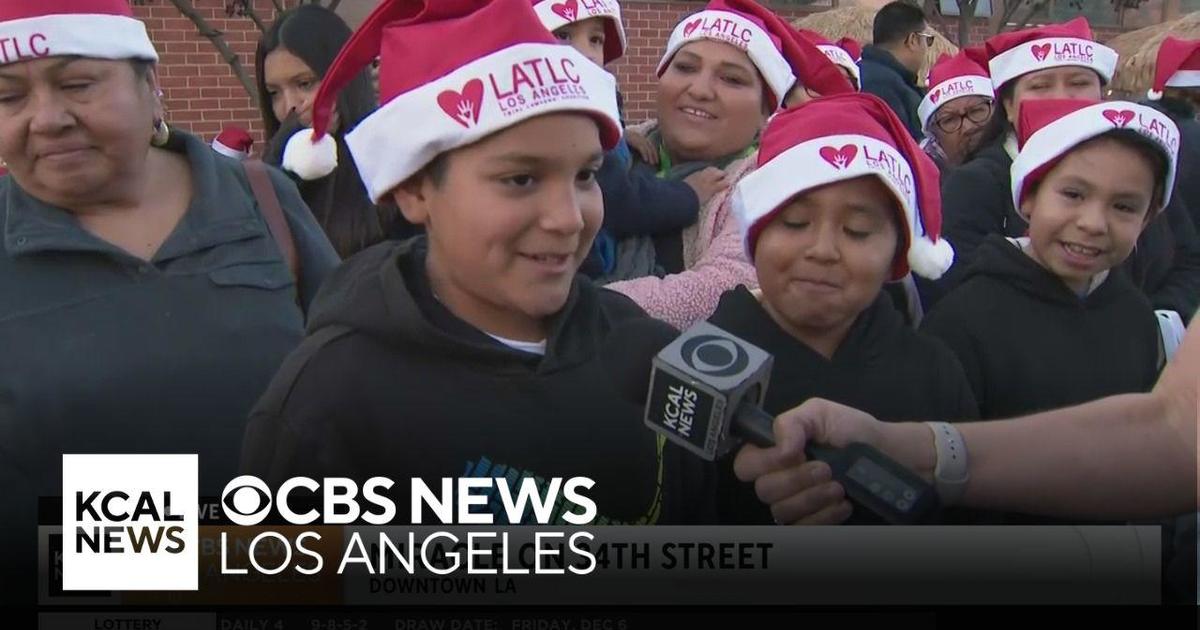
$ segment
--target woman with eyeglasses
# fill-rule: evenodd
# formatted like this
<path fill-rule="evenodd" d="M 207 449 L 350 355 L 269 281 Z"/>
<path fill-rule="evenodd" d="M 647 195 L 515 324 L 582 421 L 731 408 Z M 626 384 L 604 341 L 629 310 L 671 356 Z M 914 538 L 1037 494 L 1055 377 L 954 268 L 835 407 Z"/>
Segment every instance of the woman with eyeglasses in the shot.
<path fill-rule="evenodd" d="M 917 111 L 926 136 L 922 147 L 943 173 L 949 168 L 959 165 L 981 142 L 984 130 L 993 113 L 994 94 L 991 82 L 986 71 L 964 51 L 953 56 L 942 55 L 928 74 L 930 87 Z"/>

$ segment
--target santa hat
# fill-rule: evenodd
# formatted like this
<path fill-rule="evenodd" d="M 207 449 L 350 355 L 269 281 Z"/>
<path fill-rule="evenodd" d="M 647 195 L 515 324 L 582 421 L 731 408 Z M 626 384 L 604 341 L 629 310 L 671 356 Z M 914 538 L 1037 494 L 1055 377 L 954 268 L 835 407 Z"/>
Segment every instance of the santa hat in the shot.
<path fill-rule="evenodd" d="M 604 50 L 604 63 L 609 63 L 619 58 L 624 54 L 627 44 L 620 8 L 617 0 L 567 0 L 560 2 L 556 0 L 533 0 L 534 9 L 543 25 L 551 32 L 569 24 L 597 17 L 604 18 L 605 37 Z"/>
<path fill-rule="evenodd" d="M 799 31 L 780 20 L 782 52 L 790 66 L 795 78 L 795 86 L 809 89 L 823 96 L 854 92 L 857 88 L 849 82 L 844 74 L 818 46 Z"/>
<path fill-rule="evenodd" d="M 778 27 L 772 27 L 782 21 L 772 11 L 751 0 L 711 0 L 704 10 L 684 18 L 676 27 L 669 38 L 666 50 L 657 68 L 657 74 L 661 76 L 678 50 L 688 43 L 700 40 L 713 40 L 731 45 L 745 52 L 765 80 L 769 109 L 773 110 L 785 99 L 795 80 L 790 66 L 782 53 L 782 41 Z"/>
<path fill-rule="evenodd" d="M 614 77 L 569 46 L 560 45 L 539 20 L 528 0 L 384 0 L 366 19 L 337 56 L 324 77 L 313 104 L 313 129 L 295 134 L 286 145 L 282 166 L 307 180 L 327 175 L 336 165 L 336 144 L 326 133 L 337 91 L 378 56 L 381 106 L 344 136 L 370 198 L 377 201 L 443 153 L 464 146 L 535 117 L 556 112 L 580 112 L 592 116 L 600 125 L 603 148 L 613 148 L 621 137 Z"/>
<path fill-rule="evenodd" d="M 835 44 L 819 33 L 809 30 L 799 30 L 800 34 L 811 42 L 831 61 L 837 66 L 846 70 L 854 79 L 855 88 L 858 89 L 861 84 L 860 70 L 854 54 L 839 44 Z M 861 56 L 861 48 L 858 55 Z"/>
<path fill-rule="evenodd" d="M 245 130 L 238 127 L 227 127 L 212 141 L 211 146 L 217 152 L 228 157 L 241 160 L 250 156 L 254 138 Z"/>
<path fill-rule="evenodd" d="M 878 177 L 896 198 L 902 213 L 901 222 L 904 243 L 892 269 L 892 279 L 899 279 L 910 271 L 933 280 L 948 270 L 954 259 L 952 246 L 940 236 L 941 206 L 937 167 L 917 144 L 887 104 L 873 94 L 855 93 L 816 99 L 780 113 L 769 122 L 763 134 L 757 160 L 757 169 L 737 182 L 733 195 L 733 209 L 741 227 L 747 256 L 753 260 L 756 241 L 763 228 L 794 196 L 814 188 L 867 175 Z"/>
<path fill-rule="evenodd" d="M 156 62 L 158 57 L 143 23 L 134 17 L 127 0 L 0 0 L 0 41 L 7 45 L 0 47 L 0 65 L 41 57 L 54 56 L 78 56 L 101 59 L 142 59 Z"/>
<path fill-rule="evenodd" d="M 989 62 L 989 68 L 994 90 L 998 93 L 1004 84 L 1024 74 L 1051 68 L 1076 66 L 1090 68 L 1100 75 L 1105 84 L 1112 79 L 1118 59 L 1117 51 L 1094 41 L 1094 37 L 1086 18 L 1080 17 L 1061 24 L 1053 24 L 997 35 L 984 42 Z"/>
<path fill-rule="evenodd" d="M 1107 102 L 1073 99 L 1039 99 L 1023 101 L 1020 107 L 1017 129 L 1020 150 L 1011 167 L 1012 197 L 1015 208 L 1020 209 L 1024 197 L 1029 191 L 1031 186 L 1045 176 L 1063 157 L 1080 144 L 1116 129 L 1130 129 L 1142 134 L 1161 148 L 1168 158 L 1168 167 L 1164 178 L 1162 208 L 1169 202 L 1175 179 L 1180 134 L 1176 124 L 1166 115 L 1150 107 L 1126 101 L 1111 101 Z"/>
<path fill-rule="evenodd" d="M 986 71 L 971 58 L 964 50 L 953 56 L 942 54 L 930 70 L 927 82 L 930 88 L 922 100 L 918 108 L 918 114 L 922 127 L 927 129 L 933 114 L 943 105 L 955 99 L 966 96 L 979 96 L 994 98 L 993 84 Z"/>
<path fill-rule="evenodd" d="M 1165 87 L 1200 87 L 1200 40 L 1183 40 L 1168 36 L 1164 39 L 1160 46 L 1157 54 L 1153 87 L 1146 95 L 1152 100 L 1160 100 Z"/>
<path fill-rule="evenodd" d="M 843 37 L 834 43 L 849 54 L 851 58 L 856 64 L 861 61 L 862 49 L 860 42 L 850 37 Z"/>

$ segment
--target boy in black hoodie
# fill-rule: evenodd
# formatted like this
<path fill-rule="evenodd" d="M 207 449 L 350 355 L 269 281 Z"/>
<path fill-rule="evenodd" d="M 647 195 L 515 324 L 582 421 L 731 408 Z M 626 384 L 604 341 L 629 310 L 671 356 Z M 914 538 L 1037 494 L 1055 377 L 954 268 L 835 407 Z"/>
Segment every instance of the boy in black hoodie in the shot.
<path fill-rule="evenodd" d="M 628 298 L 596 287 L 575 273 L 599 226 L 603 210 L 594 172 L 620 136 L 612 77 L 570 47 L 557 45 L 537 20 L 527 0 L 384 1 L 338 58 L 368 62 L 378 51 L 358 49 L 382 36 L 385 104 L 346 137 L 373 200 L 392 198 L 414 224 L 426 226 L 428 236 L 370 248 L 346 263 L 325 284 L 313 307 L 307 339 L 281 370 L 253 413 L 243 448 L 243 469 L 274 483 L 292 476 L 423 477 L 428 484 L 444 477 L 589 477 L 596 482 L 588 496 L 597 504 L 597 523 L 645 524 L 707 521 L 709 467 L 658 440 L 642 423 L 641 408 L 620 398 L 597 354 L 613 326 L 646 315 Z M 321 137 L 338 78 L 358 68 L 333 68 L 318 94 L 313 134 L 297 134 L 304 139 Z M 444 57 L 444 41 L 456 41 L 453 58 Z"/>
<path fill-rule="evenodd" d="M 908 327 L 882 288 L 886 280 L 902 277 L 910 270 L 936 278 L 949 264 L 944 242 L 937 238 L 938 213 L 937 168 L 910 137 L 903 124 L 880 98 L 860 93 L 816 99 L 775 116 L 765 130 L 756 169 L 736 185 L 734 205 L 762 291 L 761 300 L 742 286 L 725 293 L 710 321 L 773 354 L 773 373 L 762 407 L 770 414 L 780 413 L 816 396 L 857 407 L 885 420 L 964 420 L 978 416 L 969 384 L 955 356 L 936 339 L 923 337 Z M 717 497 L 722 523 L 770 524 L 774 516 L 756 495 L 754 486 L 736 479 L 730 458 L 721 466 Z M 820 506 L 800 522 L 817 524 L 842 523 L 851 512 L 835 481 L 811 489 L 811 505 Z M 827 472 L 825 463 L 809 463 L 811 473 Z M 865 515 L 856 515 L 855 522 L 871 522 Z"/>
<path fill-rule="evenodd" d="M 996 234 L 983 242 L 965 280 L 925 320 L 922 329 L 943 339 L 955 351 L 966 370 L 984 419 L 1008 417 L 1079 403 L 1119 393 L 1147 391 L 1153 384 L 1162 360 L 1156 317 L 1147 298 L 1134 286 L 1119 266 L 1132 250 L 1140 232 L 1168 202 L 1174 182 L 1178 129 L 1166 116 L 1150 108 L 1126 102 L 1045 100 L 1023 103 L 1018 124 L 1023 147 L 1012 167 L 1013 203 L 1031 224 L 1028 239 L 1007 239 Z"/>

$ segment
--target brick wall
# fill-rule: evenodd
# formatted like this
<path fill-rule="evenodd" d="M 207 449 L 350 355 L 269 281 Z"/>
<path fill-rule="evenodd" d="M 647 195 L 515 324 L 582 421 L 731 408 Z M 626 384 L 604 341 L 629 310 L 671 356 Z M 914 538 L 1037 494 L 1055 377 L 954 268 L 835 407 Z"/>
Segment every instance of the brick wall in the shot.
<path fill-rule="evenodd" d="M 133 11 L 145 21 L 162 58 L 159 73 L 169 111 L 168 120 L 210 140 L 225 125 L 237 125 L 249 129 L 258 137 L 261 132 L 260 115 L 242 86 L 208 39 L 200 35 L 191 21 L 181 15 L 169 0 L 143 0 Z M 623 0 L 622 4 L 629 44 L 627 54 L 610 68 L 618 77 L 626 102 L 626 116 L 631 121 L 638 121 L 653 116 L 655 68 L 671 31 L 681 18 L 702 8 L 704 2 L 696 0 Z M 225 0 L 192 0 L 198 12 L 214 28 L 223 32 L 230 47 L 239 57 L 248 74 L 252 75 L 254 51 L 260 33 L 249 18 L 225 15 Z M 823 7 L 818 6 L 807 9 L 776 2 L 777 12 L 791 20 Z M 268 23 L 274 18 L 271 0 L 254 0 L 259 15 Z M 981 41 L 989 34 L 985 20 L 972 27 L 973 41 Z M 1117 33 L 1116 28 L 1097 29 L 1101 41 Z M 947 20 L 952 31 L 946 34 L 954 40 L 955 20 Z"/>
<path fill-rule="evenodd" d="M 250 130 L 258 137 L 261 133 L 261 116 L 244 88 L 208 38 L 201 36 L 192 21 L 182 15 L 170 0 L 145 0 L 143 4 L 133 6 L 134 14 L 145 22 L 160 56 L 158 74 L 165 97 L 168 121 L 210 140 L 226 125 L 236 125 Z M 227 17 L 225 10 L 225 0 L 192 0 L 198 14 L 215 29 L 223 32 L 230 49 L 238 55 L 248 74 L 253 77 L 254 52 L 260 33 L 248 17 Z M 255 8 L 267 24 L 274 18 L 274 11 L 270 0 L 255 0 Z"/>

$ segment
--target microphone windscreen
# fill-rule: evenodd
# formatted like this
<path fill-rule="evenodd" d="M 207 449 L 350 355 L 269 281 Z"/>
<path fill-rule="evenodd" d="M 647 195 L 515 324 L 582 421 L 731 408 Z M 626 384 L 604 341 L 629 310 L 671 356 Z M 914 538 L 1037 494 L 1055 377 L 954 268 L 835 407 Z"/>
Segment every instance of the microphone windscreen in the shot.
<path fill-rule="evenodd" d="M 604 340 L 600 353 L 600 360 L 618 392 L 627 400 L 640 406 L 645 404 L 648 393 L 652 362 L 655 356 L 679 335 L 679 331 L 669 324 L 649 317 L 643 317 L 625 321 L 615 326 Z"/>

